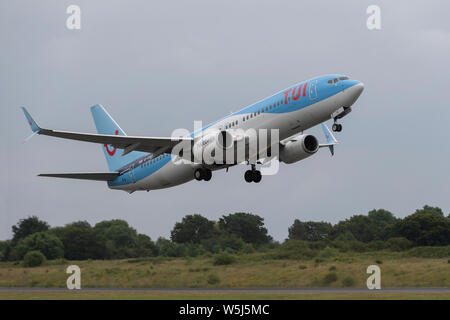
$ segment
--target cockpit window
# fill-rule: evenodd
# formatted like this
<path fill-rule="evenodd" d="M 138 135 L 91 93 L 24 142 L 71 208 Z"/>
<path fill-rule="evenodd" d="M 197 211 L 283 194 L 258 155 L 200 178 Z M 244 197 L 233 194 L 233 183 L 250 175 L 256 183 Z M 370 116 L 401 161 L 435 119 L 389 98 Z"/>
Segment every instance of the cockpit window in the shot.
<path fill-rule="evenodd" d="M 331 84 L 336 83 L 339 81 L 344 80 L 349 80 L 349 77 L 345 76 L 343 77 L 341 77 L 328 80 L 327 83 Z"/>

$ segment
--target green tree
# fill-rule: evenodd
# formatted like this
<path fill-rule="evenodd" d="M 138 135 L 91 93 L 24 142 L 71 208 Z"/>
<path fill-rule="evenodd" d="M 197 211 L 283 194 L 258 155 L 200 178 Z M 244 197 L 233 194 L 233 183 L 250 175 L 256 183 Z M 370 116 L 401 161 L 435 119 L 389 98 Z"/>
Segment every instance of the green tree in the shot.
<path fill-rule="evenodd" d="M 47 222 L 39 220 L 38 216 L 32 216 L 25 219 L 21 219 L 16 225 L 12 226 L 13 238 L 12 240 L 15 245 L 19 240 L 23 239 L 32 234 L 39 232 L 47 231 L 50 227 Z"/>
<path fill-rule="evenodd" d="M 417 246 L 439 246 L 450 245 L 450 220 L 445 217 L 441 209 L 428 206 L 424 206 L 424 208 L 418 210 L 413 214 L 404 218 L 404 219 L 397 222 L 394 229 L 397 236 L 404 237 L 413 242 Z"/>
<path fill-rule="evenodd" d="M 115 219 L 116 220 L 103 221 L 98 223 L 94 226 L 94 230 L 98 235 L 102 237 L 106 240 L 110 240 L 116 248 L 133 248 L 137 247 L 138 238 L 137 233 L 135 229 L 129 226 L 127 222 L 123 220 Z"/>
<path fill-rule="evenodd" d="M 396 223 L 398 219 L 390 212 L 386 210 L 382 209 L 373 209 L 368 213 L 368 217 L 379 230 L 383 229 L 384 228 L 389 225 L 395 224 Z"/>
<path fill-rule="evenodd" d="M 11 240 L 8 240 L 4 241 L 0 241 L 0 261 L 7 261 L 9 257 L 11 249 L 12 249 Z"/>
<path fill-rule="evenodd" d="M 27 254 L 24 257 L 23 265 L 26 267 L 33 267 L 40 266 L 44 263 L 46 259 L 44 255 L 39 251 L 35 250 L 25 253 Z"/>
<path fill-rule="evenodd" d="M 136 255 L 137 256 L 141 257 L 152 256 L 157 256 L 158 252 L 158 250 L 155 244 L 151 239 L 149 236 L 142 234 L 138 234 L 137 242 Z"/>
<path fill-rule="evenodd" d="M 173 257 L 183 257 L 187 256 L 187 248 L 185 244 L 183 243 L 176 243 L 161 237 L 157 239 L 156 244 L 160 256 Z"/>
<path fill-rule="evenodd" d="M 264 218 L 254 214 L 246 213 L 239 212 L 239 213 L 230 214 L 219 219 L 219 228 L 226 233 L 231 234 L 243 239 L 245 242 L 254 244 L 256 246 L 268 243 L 273 239 L 268 235 L 268 230 L 264 226 Z"/>
<path fill-rule="evenodd" d="M 20 259 L 21 259 L 25 256 L 27 252 L 36 250 L 41 252 L 49 260 L 53 259 L 62 258 L 64 255 L 64 248 L 63 244 L 59 238 L 49 232 L 38 232 L 30 235 L 23 239 L 18 243 L 16 248 Z"/>
<path fill-rule="evenodd" d="M 333 227 L 333 238 L 338 238 L 342 234 L 349 232 L 359 241 L 365 242 L 369 242 L 377 239 L 377 231 L 379 230 L 376 225 L 368 216 L 360 215 L 355 215 L 345 221 L 341 221 Z"/>
<path fill-rule="evenodd" d="M 104 241 L 94 230 L 88 222 L 84 221 L 79 221 L 67 225 L 63 227 L 52 228 L 49 232 L 50 232 L 58 237 L 62 242 L 64 246 L 64 255 L 66 259 L 71 260 L 101 259 L 106 258 L 106 247 Z"/>
<path fill-rule="evenodd" d="M 171 232 L 171 241 L 178 243 L 199 243 L 204 240 L 211 238 L 218 235 L 214 222 L 198 214 L 188 215 L 183 218 L 181 222 L 177 222 Z"/>
<path fill-rule="evenodd" d="M 310 241 L 318 241 L 328 239 L 330 235 L 332 230 L 332 226 L 330 223 L 322 222 L 312 222 L 314 221 L 303 222 L 297 219 L 296 219 L 291 227 L 288 229 L 289 233 L 289 239 L 303 240 Z"/>

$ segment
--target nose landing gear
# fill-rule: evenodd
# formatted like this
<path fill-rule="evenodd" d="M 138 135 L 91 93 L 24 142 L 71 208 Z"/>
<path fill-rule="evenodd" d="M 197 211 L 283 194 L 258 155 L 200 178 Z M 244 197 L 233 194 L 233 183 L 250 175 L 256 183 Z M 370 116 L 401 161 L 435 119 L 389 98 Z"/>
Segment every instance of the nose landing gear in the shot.
<path fill-rule="evenodd" d="M 335 132 L 341 132 L 342 130 L 342 125 L 337 123 L 336 121 L 332 126 L 332 130 Z"/>

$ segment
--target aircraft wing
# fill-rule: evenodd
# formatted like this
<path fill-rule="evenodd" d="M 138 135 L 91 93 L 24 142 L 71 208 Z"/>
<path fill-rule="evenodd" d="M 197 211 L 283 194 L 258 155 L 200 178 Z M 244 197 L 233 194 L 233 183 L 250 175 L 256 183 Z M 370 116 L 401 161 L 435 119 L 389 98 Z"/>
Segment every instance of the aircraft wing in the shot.
<path fill-rule="evenodd" d="M 64 178 L 79 179 L 84 180 L 105 181 L 110 181 L 115 179 L 119 174 L 118 172 L 90 172 L 88 173 L 70 173 L 40 174 L 37 176 L 48 177 Z"/>
<path fill-rule="evenodd" d="M 40 135 L 44 135 L 73 140 L 110 145 L 119 149 L 124 149 L 123 155 L 127 154 L 132 151 L 139 151 L 153 153 L 155 157 L 165 152 L 170 152 L 174 146 L 183 141 L 192 141 L 193 139 L 189 137 L 152 137 L 130 136 L 122 136 L 98 134 L 83 133 L 64 131 L 53 130 L 41 128 L 37 124 L 25 108 L 21 107 L 33 132 Z"/>

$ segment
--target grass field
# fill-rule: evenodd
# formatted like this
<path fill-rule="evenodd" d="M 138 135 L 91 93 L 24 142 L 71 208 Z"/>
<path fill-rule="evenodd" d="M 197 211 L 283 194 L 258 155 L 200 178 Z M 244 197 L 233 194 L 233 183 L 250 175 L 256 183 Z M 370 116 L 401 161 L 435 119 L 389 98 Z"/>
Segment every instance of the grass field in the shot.
<path fill-rule="evenodd" d="M 43 266 L 34 268 L 24 268 L 19 264 L 0 262 L 0 287 L 30 287 L 65 288 L 68 275 L 64 272 L 67 266 L 73 264 L 80 266 L 82 287 L 87 288 L 230 288 L 310 288 L 314 287 L 335 288 L 349 287 L 365 288 L 368 275 L 366 271 L 368 265 L 377 264 L 381 269 L 381 279 L 382 287 L 398 288 L 405 287 L 450 287 L 450 264 L 447 258 L 434 259 L 405 257 L 399 253 L 387 252 L 370 253 L 343 253 L 333 257 L 319 261 L 315 260 L 268 260 L 258 253 L 241 255 L 233 265 L 215 266 L 212 257 L 201 257 L 193 259 L 179 258 L 154 258 L 102 261 L 55 261 Z"/>
<path fill-rule="evenodd" d="M 369 300 L 450 300 L 450 293 L 385 293 L 381 292 L 353 293 L 304 293 L 300 294 L 294 293 L 210 293 L 178 293 L 180 292 L 169 293 L 133 291 L 84 291 L 75 291 L 25 292 L 0 292 L 0 300 L 83 300 L 126 300 L 130 299 L 135 300 L 183 300 L 187 299 L 194 300 L 239 300 L 243 299 L 250 300 L 346 300 L 354 300 L 358 299 Z"/>

